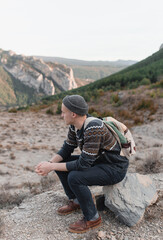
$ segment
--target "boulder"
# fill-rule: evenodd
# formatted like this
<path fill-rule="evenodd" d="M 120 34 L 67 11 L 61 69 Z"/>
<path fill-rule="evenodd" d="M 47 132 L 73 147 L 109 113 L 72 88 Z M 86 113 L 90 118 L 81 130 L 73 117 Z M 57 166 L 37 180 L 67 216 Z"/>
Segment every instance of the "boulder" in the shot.
<path fill-rule="evenodd" d="M 105 198 L 105 206 L 109 208 L 112 212 L 113 211 L 118 218 L 120 220 L 128 226 L 133 226 L 139 222 L 142 218 L 144 214 L 146 207 L 147 207 L 157 201 L 158 196 L 157 193 L 155 186 L 150 177 L 146 175 L 142 175 L 135 173 L 128 173 L 124 179 L 119 183 L 114 185 L 108 186 L 104 186 L 103 189 L 104 194 Z"/>

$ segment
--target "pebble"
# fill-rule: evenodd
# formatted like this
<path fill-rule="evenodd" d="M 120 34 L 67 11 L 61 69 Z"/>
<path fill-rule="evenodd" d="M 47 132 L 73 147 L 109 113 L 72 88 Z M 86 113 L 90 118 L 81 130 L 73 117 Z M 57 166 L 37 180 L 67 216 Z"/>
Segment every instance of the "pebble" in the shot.
<path fill-rule="evenodd" d="M 98 237 L 102 239 L 104 239 L 106 235 L 107 234 L 103 231 L 99 231 L 98 233 Z"/>
<path fill-rule="evenodd" d="M 113 236 L 112 235 L 111 240 L 116 240 L 116 238 L 117 237 Z"/>

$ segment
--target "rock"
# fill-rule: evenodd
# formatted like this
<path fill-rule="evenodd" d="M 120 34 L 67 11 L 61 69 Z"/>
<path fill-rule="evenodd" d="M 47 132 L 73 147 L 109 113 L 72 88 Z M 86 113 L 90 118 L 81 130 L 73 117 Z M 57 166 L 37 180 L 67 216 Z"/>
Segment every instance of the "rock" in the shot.
<path fill-rule="evenodd" d="M 106 235 L 107 234 L 103 231 L 99 231 L 98 233 L 98 237 L 101 239 L 104 239 Z"/>
<path fill-rule="evenodd" d="M 157 193 L 155 186 L 150 177 L 146 175 L 142 175 L 135 173 L 134 174 L 128 173 L 122 182 L 119 183 L 111 186 L 104 186 L 103 190 L 105 195 L 105 204 L 110 210 L 114 212 L 117 217 L 124 223 L 128 226 L 133 226 L 139 222 L 142 218 L 144 214 L 145 210 L 145 208 L 157 201 L 158 196 Z"/>
<path fill-rule="evenodd" d="M 73 89 L 78 87 L 74 77 L 72 68 L 69 67 L 63 64 L 53 63 L 46 63 L 42 60 L 38 58 L 34 57 L 29 57 L 21 55 L 17 55 L 14 53 L 5 51 L 1 51 L 0 54 L 0 60 L 3 65 L 3 68 L 15 78 L 25 85 L 33 89 L 38 93 L 43 93 L 46 95 L 54 95 L 55 93 L 55 87 L 59 88 L 62 91 Z"/>
<path fill-rule="evenodd" d="M 42 76 L 44 75 L 31 68 L 27 70 L 27 68 L 23 63 L 19 64 L 14 64 L 12 67 L 4 66 L 5 70 L 25 85 L 36 90 L 39 94 L 40 90 L 40 89 L 47 95 L 54 95 L 54 87 L 53 82 Z"/>

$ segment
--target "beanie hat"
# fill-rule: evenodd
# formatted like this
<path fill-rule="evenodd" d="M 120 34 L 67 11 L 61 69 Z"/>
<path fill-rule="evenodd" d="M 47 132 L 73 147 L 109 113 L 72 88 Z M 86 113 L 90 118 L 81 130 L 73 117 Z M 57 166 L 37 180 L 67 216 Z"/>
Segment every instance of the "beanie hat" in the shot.
<path fill-rule="evenodd" d="M 78 95 L 67 95 L 67 96 L 63 98 L 63 103 L 70 111 L 82 116 L 86 115 L 88 112 L 88 106 L 85 100 L 82 96 Z"/>

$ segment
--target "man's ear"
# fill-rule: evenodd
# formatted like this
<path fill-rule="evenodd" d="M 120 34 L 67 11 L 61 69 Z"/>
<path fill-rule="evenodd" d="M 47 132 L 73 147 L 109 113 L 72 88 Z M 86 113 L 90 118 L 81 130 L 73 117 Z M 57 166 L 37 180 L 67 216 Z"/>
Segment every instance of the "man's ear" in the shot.
<path fill-rule="evenodd" d="M 78 115 L 76 113 L 72 112 L 72 117 L 74 118 Z"/>

